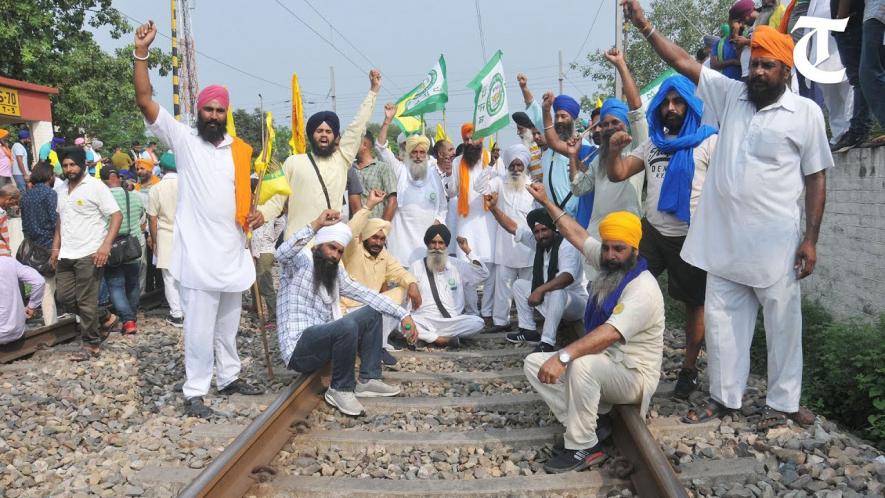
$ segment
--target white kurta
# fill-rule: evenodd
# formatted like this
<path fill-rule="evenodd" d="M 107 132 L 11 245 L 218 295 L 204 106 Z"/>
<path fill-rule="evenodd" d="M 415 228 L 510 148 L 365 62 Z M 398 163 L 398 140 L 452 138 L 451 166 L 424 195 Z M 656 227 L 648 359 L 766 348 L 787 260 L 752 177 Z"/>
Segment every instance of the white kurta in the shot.
<path fill-rule="evenodd" d="M 452 233 L 467 239 L 475 257 L 485 263 L 494 263 L 495 238 L 498 226 L 492 214 L 484 208 L 483 192 L 477 192 L 473 187 L 477 179 L 484 169 L 481 164 L 476 164 L 474 168 L 469 170 L 469 178 L 470 184 L 467 189 L 469 210 L 467 216 L 457 215 L 457 229 Z M 453 169 L 450 196 L 450 209 L 457 211 L 459 201 L 458 197 L 461 179 L 460 171 L 461 155 L 453 159 Z M 490 166 L 492 174 L 496 173 L 494 167 Z"/>
<path fill-rule="evenodd" d="M 504 187 L 504 180 L 492 168 L 487 168 L 478 175 L 473 187 L 477 192 L 492 193 L 498 193 L 498 205 L 502 212 L 516 222 L 518 226 L 526 226 L 526 216 L 534 207 L 534 199 L 525 189 L 515 190 Z M 495 230 L 493 261 L 496 264 L 516 268 L 530 267 L 533 263 L 533 252 L 530 248 L 515 240 L 514 236 L 499 226 Z"/>
<path fill-rule="evenodd" d="M 440 336 L 464 336 L 478 333 L 483 327 L 483 320 L 476 316 L 463 314 L 465 303 L 464 285 L 480 283 L 489 276 L 488 270 L 482 262 L 478 265 L 458 259 L 449 258 L 445 271 L 433 273 L 441 304 L 449 312 L 450 318 L 444 318 L 434 300 L 423 258 L 412 263 L 409 270 L 415 276 L 422 299 L 422 306 L 410 314 L 418 326 L 419 338 L 426 342 L 433 342 Z M 471 253 L 468 258 L 479 260 Z"/>
<path fill-rule="evenodd" d="M 387 240 L 388 251 L 398 260 L 406 266 L 422 258 L 426 252 L 426 247 L 423 241 L 423 237 L 427 229 L 436 222 L 445 223 L 447 210 L 446 191 L 434 167 L 429 166 L 425 180 L 414 180 L 405 165 L 397 160 L 389 163 L 397 178 L 397 207 L 392 222 L 392 228 Z M 384 148 L 392 156 L 388 149 Z"/>
<path fill-rule="evenodd" d="M 235 221 L 234 164 L 231 151 L 232 139 L 228 134 L 218 146 L 210 144 L 197 135 L 195 130 L 177 121 L 161 106 L 156 122 L 148 124 L 150 130 L 171 149 L 175 150 L 179 192 L 169 270 L 183 287 L 207 291 L 240 292 L 249 288 L 255 280 L 255 269 L 246 246 L 245 234 Z"/>

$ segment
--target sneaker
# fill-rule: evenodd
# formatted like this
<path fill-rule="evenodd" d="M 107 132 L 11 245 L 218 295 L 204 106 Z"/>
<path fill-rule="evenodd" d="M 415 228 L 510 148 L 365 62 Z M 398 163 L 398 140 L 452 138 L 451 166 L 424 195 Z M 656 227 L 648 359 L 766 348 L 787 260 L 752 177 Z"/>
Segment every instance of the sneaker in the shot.
<path fill-rule="evenodd" d="M 124 322 L 122 326 L 122 333 L 125 335 L 131 335 L 137 333 L 137 323 L 133 320 L 129 320 Z"/>
<path fill-rule="evenodd" d="M 244 395 L 259 395 L 264 394 L 264 390 L 258 387 L 248 384 L 240 379 L 236 379 L 217 392 L 222 395 L 229 395 L 237 393 Z"/>
<path fill-rule="evenodd" d="M 361 415 L 364 411 L 362 404 L 357 400 L 354 393 L 349 391 L 339 391 L 330 387 L 325 393 L 324 398 L 327 403 L 336 408 L 345 415 L 356 416 Z"/>
<path fill-rule="evenodd" d="M 545 342 L 539 342 L 534 349 L 533 353 L 543 352 L 543 353 L 559 351 L 556 347 Z"/>
<path fill-rule="evenodd" d="M 837 143 L 831 146 L 831 152 L 834 153 L 844 152 L 860 145 L 866 141 L 869 135 L 862 135 L 849 130 L 848 132 L 844 133 Z"/>
<path fill-rule="evenodd" d="M 383 365 L 390 366 L 394 366 L 399 362 L 387 349 L 382 349 L 381 354 L 381 361 Z"/>
<path fill-rule="evenodd" d="M 603 450 L 601 444 L 597 443 L 595 447 L 579 450 L 573 450 L 565 449 L 557 455 L 552 457 L 544 466 L 544 470 L 549 473 L 561 473 L 573 471 L 579 471 L 601 463 L 608 457 Z"/>
<path fill-rule="evenodd" d="M 365 382 L 358 381 L 355 388 L 354 395 L 357 397 L 364 397 L 368 398 L 373 397 L 389 397 L 398 395 L 401 391 L 399 387 L 390 385 L 383 382 L 379 379 L 371 379 Z"/>
<path fill-rule="evenodd" d="M 679 372 L 672 396 L 679 399 L 688 399 L 691 393 L 697 389 L 698 385 L 698 369 L 682 368 Z"/>
<path fill-rule="evenodd" d="M 186 413 L 188 416 L 200 418 L 209 418 L 214 412 L 205 405 L 202 397 L 193 397 L 185 401 Z"/>
<path fill-rule="evenodd" d="M 183 316 L 175 317 L 170 314 L 165 318 L 165 322 L 177 328 L 183 328 Z"/>
<path fill-rule="evenodd" d="M 518 332 L 510 333 L 506 335 L 506 340 L 511 343 L 518 344 L 526 342 L 537 342 L 541 340 L 541 336 L 538 332 L 520 328 Z"/>

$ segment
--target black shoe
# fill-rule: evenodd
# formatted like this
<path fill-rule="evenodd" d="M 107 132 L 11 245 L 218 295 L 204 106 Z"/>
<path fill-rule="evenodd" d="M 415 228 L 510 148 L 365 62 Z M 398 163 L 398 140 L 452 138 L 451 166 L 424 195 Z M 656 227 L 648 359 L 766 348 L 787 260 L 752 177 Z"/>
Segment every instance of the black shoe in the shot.
<path fill-rule="evenodd" d="M 506 335 L 506 341 L 516 344 L 520 344 L 526 342 L 537 342 L 541 340 L 541 335 L 537 331 L 533 331 L 520 328 L 518 332 L 510 333 Z"/>
<path fill-rule="evenodd" d="M 503 325 L 494 325 L 485 329 L 482 333 L 495 333 L 506 332 L 511 330 L 512 325 L 510 323 Z"/>
<path fill-rule="evenodd" d="M 698 369 L 682 368 L 679 372 L 672 396 L 679 399 L 688 399 L 691 393 L 697 389 L 698 385 Z"/>
<path fill-rule="evenodd" d="M 601 443 L 608 439 L 612 433 L 612 422 L 611 417 L 607 414 L 598 415 L 597 422 L 596 434 L 598 442 Z"/>
<path fill-rule="evenodd" d="M 200 418 L 209 418 L 214 412 L 205 405 L 202 397 L 192 397 L 194 398 L 187 399 L 185 403 L 186 409 L 186 413 L 188 416 Z"/>
<path fill-rule="evenodd" d="M 446 348 L 451 349 L 459 349 L 461 346 L 461 341 L 459 337 L 457 336 L 450 336 L 446 345 Z"/>
<path fill-rule="evenodd" d="M 573 471 L 579 471 L 601 463 L 608 457 L 602 448 L 602 444 L 598 444 L 591 448 L 579 450 L 572 450 L 566 449 L 550 459 L 544 466 L 544 470 L 549 473 L 561 473 Z"/>
<path fill-rule="evenodd" d="M 532 353 L 545 352 L 543 353 L 550 352 L 554 352 L 559 350 L 556 347 L 545 342 L 539 342 L 534 349 Z"/>
<path fill-rule="evenodd" d="M 264 390 L 258 387 L 250 385 L 239 379 L 237 379 L 218 391 L 220 395 L 229 395 L 237 393 L 244 395 L 259 395 L 264 394 Z"/>
<path fill-rule="evenodd" d="M 837 143 L 831 146 L 831 152 L 834 153 L 844 152 L 862 144 L 868 139 L 868 134 L 861 135 L 861 134 L 849 130 L 848 132 L 844 133 Z"/>
<path fill-rule="evenodd" d="M 183 328 L 183 317 L 175 317 L 170 314 L 166 317 L 165 322 L 177 328 Z"/>
<path fill-rule="evenodd" d="M 381 355 L 381 361 L 383 365 L 389 366 L 393 366 L 397 364 L 398 360 L 387 350 L 382 348 Z"/>

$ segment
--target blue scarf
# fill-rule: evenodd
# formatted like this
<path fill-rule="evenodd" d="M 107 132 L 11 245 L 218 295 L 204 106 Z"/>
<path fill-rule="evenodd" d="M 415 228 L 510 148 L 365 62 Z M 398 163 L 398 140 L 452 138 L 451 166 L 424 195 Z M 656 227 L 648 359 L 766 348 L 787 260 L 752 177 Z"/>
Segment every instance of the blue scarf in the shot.
<path fill-rule="evenodd" d="M 592 191 L 578 198 L 578 206 L 575 219 L 585 230 L 588 226 L 592 213 L 594 198 L 594 192 Z M 589 167 L 598 154 L 599 148 L 594 145 L 583 145 L 579 154 L 583 163 Z"/>
<path fill-rule="evenodd" d="M 623 291 L 628 284 L 644 271 L 647 269 L 647 263 L 645 259 L 640 256 L 637 261 L 636 265 L 624 277 L 616 289 L 609 294 L 601 306 L 598 305 L 594 296 L 590 298 L 585 309 L 584 318 L 584 323 L 585 335 L 593 331 L 608 320 L 618 302 Z"/>
<path fill-rule="evenodd" d="M 661 152 L 671 156 L 663 181 L 657 208 L 660 212 L 669 213 L 686 223 L 690 223 L 690 203 L 693 177 L 695 168 L 693 150 L 708 137 L 719 132 L 714 127 L 700 124 L 703 113 L 703 101 L 695 95 L 695 85 L 688 79 L 680 74 L 665 79 L 649 105 L 647 115 L 650 139 Z M 671 89 L 677 91 L 687 104 L 686 114 L 678 136 L 672 139 L 667 139 L 664 133 L 664 129 L 658 109 Z"/>

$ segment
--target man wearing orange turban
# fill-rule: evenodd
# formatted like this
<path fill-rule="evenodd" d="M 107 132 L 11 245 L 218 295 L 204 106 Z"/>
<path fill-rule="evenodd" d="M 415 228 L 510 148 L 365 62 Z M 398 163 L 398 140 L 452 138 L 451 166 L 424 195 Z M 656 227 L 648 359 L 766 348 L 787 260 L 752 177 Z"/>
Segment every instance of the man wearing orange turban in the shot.
<path fill-rule="evenodd" d="M 719 141 L 710 161 L 703 191 L 680 255 L 685 262 L 706 271 L 705 322 L 711 401 L 705 406 L 690 410 L 684 421 L 694 423 L 717 418 L 741 407 L 750 365 L 750 350 L 759 306 L 763 308 L 766 331 L 777 331 L 768 335 L 768 391 L 758 428 L 762 430 L 786 424 L 788 416 L 802 424 L 814 421 L 806 410 L 799 411 L 802 380 L 802 322 L 800 280 L 813 272 L 816 262 L 816 246 L 826 198 L 826 169 L 833 166 L 823 114 L 815 102 L 791 93 L 786 86 L 791 78 L 793 39 L 766 26 L 759 26 L 751 39 L 750 75 L 746 83 L 730 80 L 696 62 L 693 57 L 659 33 L 645 17 L 639 0 L 624 0 L 625 13 L 661 57 L 680 73 L 697 83 L 697 96 L 704 101 L 706 111 L 718 118 L 720 124 Z M 803 234 L 800 205 L 804 193 L 805 230 Z"/>
<path fill-rule="evenodd" d="M 608 411 L 613 404 L 640 404 L 642 415 L 646 412 L 659 380 L 663 352 L 664 304 L 661 290 L 638 251 L 643 231 L 638 215 L 624 211 L 611 212 L 600 221 L 598 228 L 602 241 L 592 238 L 585 229 L 549 198 L 542 185 L 534 184 L 529 187 L 530 193 L 547 211 L 565 241 L 580 250 L 585 258 L 599 272 L 592 284 L 584 316 L 585 335 L 557 352 L 538 352 L 526 356 L 524 368 L 527 379 L 548 405 L 565 428 L 564 448 L 544 465 L 549 474 L 582 470 L 606 460 L 605 450 L 597 435 L 597 418 Z"/>
<path fill-rule="evenodd" d="M 452 229 L 456 235 L 470 240 L 473 251 L 473 257 L 483 262 L 489 270 L 489 277 L 482 283 L 484 290 L 481 306 L 477 308 L 477 294 L 475 285 L 465 285 L 465 313 L 482 316 L 491 327 L 495 287 L 495 263 L 494 259 L 495 241 L 498 226 L 494 218 L 484 204 L 484 196 L 487 192 L 474 189 L 474 183 L 485 168 L 489 167 L 489 158 L 483 148 L 483 137 L 473 138 L 474 127 L 472 123 L 465 123 L 460 127 L 464 146 L 462 154 L 453 160 L 452 182 L 450 184 L 450 209 L 456 210 L 457 225 Z"/>

